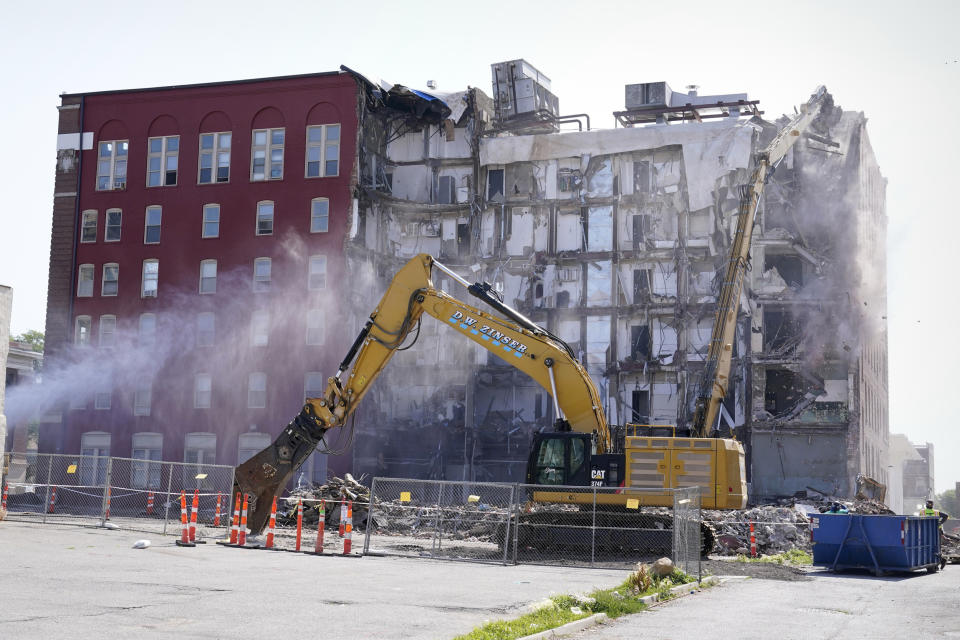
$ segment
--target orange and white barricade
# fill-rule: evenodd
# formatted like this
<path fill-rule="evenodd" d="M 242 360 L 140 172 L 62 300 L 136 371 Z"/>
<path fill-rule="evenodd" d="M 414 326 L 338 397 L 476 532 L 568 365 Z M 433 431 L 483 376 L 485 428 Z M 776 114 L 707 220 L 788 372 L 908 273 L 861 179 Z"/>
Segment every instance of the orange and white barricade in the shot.
<path fill-rule="evenodd" d="M 273 549 L 276 524 L 276 517 L 277 501 L 274 495 L 272 503 L 267 532 L 265 546 L 266 549 Z"/>
<path fill-rule="evenodd" d="M 110 520 L 111 492 L 111 487 L 106 487 L 106 498 L 104 518 L 106 520 Z"/>
<path fill-rule="evenodd" d="M 295 551 L 298 552 L 301 550 L 303 516 L 303 507 L 302 500 L 299 500 L 297 507 L 297 525 L 296 534 Z"/>
<path fill-rule="evenodd" d="M 319 515 L 317 533 L 314 550 L 312 552 L 308 551 L 302 552 L 310 555 L 323 555 L 324 533 L 326 513 L 325 512 L 325 500 L 321 499 L 319 511 Z"/>
<path fill-rule="evenodd" d="M 346 505 L 345 498 L 342 497 L 341 499 L 339 519 L 339 537 L 343 538 L 345 533 Z"/>
<path fill-rule="evenodd" d="M 154 512 L 154 491 L 149 491 L 147 496 L 146 515 L 151 516 Z"/>
<path fill-rule="evenodd" d="M 233 519 L 231 528 L 230 539 L 230 544 L 237 544 L 239 528 L 241 503 L 241 494 L 237 491 L 235 498 Z"/>
<path fill-rule="evenodd" d="M 222 492 L 218 492 L 213 525 L 215 527 L 220 527 L 221 508 L 222 496 Z"/>
<path fill-rule="evenodd" d="M 5 510 L 7 509 L 7 504 L 9 483 L 4 483 L 2 498 L 2 509 Z"/>
<path fill-rule="evenodd" d="M 238 534 L 238 545 L 242 547 L 246 545 L 247 521 L 247 516 L 249 504 L 249 494 L 243 494 L 243 502 L 240 519 L 240 526 Z"/>
<path fill-rule="evenodd" d="M 51 487 L 50 499 L 48 507 L 48 513 L 54 513 L 54 508 L 56 500 L 57 490 L 56 485 Z"/>
<path fill-rule="evenodd" d="M 189 529 L 187 513 L 187 507 L 185 491 L 181 491 L 181 496 L 180 500 L 181 506 L 181 527 L 182 525 L 181 539 L 176 542 L 177 546 L 194 547 L 195 543 L 191 542 L 189 538 Z"/>
<path fill-rule="evenodd" d="M 343 555 L 350 555 L 352 547 L 352 501 L 348 501 L 346 508 L 346 522 L 344 526 L 344 530 Z"/>
<path fill-rule="evenodd" d="M 757 550 L 755 532 L 755 526 L 753 522 L 749 522 L 749 529 L 750 547 L 751 557 L 757 557 Z"/>

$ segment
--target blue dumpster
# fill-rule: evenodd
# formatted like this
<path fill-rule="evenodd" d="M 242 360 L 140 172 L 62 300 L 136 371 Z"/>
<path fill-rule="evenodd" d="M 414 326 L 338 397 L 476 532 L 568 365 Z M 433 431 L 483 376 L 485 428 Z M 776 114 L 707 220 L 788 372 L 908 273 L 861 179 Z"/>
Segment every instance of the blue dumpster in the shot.
<path fill-rule="evenodd" d="M 932 572 L 938 570 L 940 559 L 940 539 L 937 518 L 892 515 L 832 514 L 825 513 L 811 516 L 811 533 L 813 544 L 813 564 L 836 570 L 855 568 L 871 570 L 876 575 L 893 572 L 908 572 L 924 568 Z"/>

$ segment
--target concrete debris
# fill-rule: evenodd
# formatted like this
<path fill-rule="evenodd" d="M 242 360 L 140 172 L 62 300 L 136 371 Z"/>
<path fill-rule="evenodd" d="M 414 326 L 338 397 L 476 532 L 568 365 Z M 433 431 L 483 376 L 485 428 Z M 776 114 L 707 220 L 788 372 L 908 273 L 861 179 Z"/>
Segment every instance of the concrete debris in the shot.
<path fill-rule="evenodd" d="M 748 555 L 750 551 L 750 522 L 754 523 L 754 532 L 758 555 L 773 555 L 796 549 L 810 551 L 811 547 L 809 526 L 811 515 L 826 512 L 832 502 L 840 502 L 849 513 L 868 514 L 893 514 L 891 510 L 881 503 L 871 500 L 842 501 L 824 496 L 823 500 L 812 500 L 796 501 L 788 499 L 773 505 L 760 505 L 746 510 L 720 511 L 704 510 L 703 517 L 716 531 L 716 541 L 713 552 L 717 555 Z"/>
<path fill-rule="evenodd" d="M 334 476 L 321 486 L 305 485 L 294 490 L 284 499 L 286 510 L 278 510 L 277 519 L 278 526 L 296 526 L 297 504 L 302 500 L 304 505 L 303 514 L 303 524 L 315 526 L 319 521 L 319 512 L 321 500 L 326 500 L 326 524 L 339 524 L 339 505 L 342 498 L 353 502 L 353 520 L 355 524 L 365 521 L 368 505 L 370 501 L 370 489 L 348 473 L 342 478 Z"/>
<path fill-rule="evenodd" d="M 145 549 L 151 547 L 151 541 L 146 539 L 142 539 L 137 541 L 133 545 L 133 549 Z"/>

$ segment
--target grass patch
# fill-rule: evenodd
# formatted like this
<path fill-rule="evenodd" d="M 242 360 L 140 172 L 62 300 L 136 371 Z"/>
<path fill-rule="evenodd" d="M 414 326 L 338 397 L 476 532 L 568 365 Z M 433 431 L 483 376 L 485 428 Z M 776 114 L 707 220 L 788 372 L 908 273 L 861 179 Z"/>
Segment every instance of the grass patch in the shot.
<path fill-rule="evenodd" d="M 812 556 L 805 551 L 798 549 L 793 549 L 783 553 L 774 555 L 756 557 L 755 558 L 744 555 L 738 555 L 736 559 L 739 562 L 762 563 L 769 563 L 794 566 L 807 565 L 812 564 Z"/>
<path fill-rule="evenodd" d="M 650 575 L 643 567 L 632 574 L 620 585 L 612 589 L 595 590 L 585 597 L 578 597 L 569 595 L 553 596 L 538 608 L 515 619 L 489 622 L 465 635 L 458 636 L 453 640 L 512 640 L 560 626 L 599 613 L 605 613 L 610 619 L 645 610 L 646 606 L 639 598 L 659 592 L 661 599 L 667 599 L 670 588 L 680 584 L 695 582 L 694 578 L 678 570 L 667 576 L 660 578 Z"/>

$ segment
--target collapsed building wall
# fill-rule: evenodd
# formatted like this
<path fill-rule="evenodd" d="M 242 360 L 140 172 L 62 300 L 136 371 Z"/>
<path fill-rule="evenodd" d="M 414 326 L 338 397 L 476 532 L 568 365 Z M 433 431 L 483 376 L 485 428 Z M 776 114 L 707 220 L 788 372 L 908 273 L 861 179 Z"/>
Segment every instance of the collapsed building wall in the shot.
<path fill-rule="evenodd" d="M 566 340 L 597 383 L 610 423 L 689 424 L 713 324 L 716 300 L 739 205 L 738 187 L 748 181 L 755 154 L 777 129 L 759 118 L 599 131 L 514 135 L 493 129 L 492 102 L 477 88 L 444 97 L 449 113 L 393 104 L 371 85 L 361 144 L 361 193 L 356 234 L 350 245 L 361 297 L 354 320 L 357 331 L 398 268 L 416 253 L 429 253 L 470 281 L 489 281 L 507 303 Z M 749 450 L 753 491 L 766 495 L 791 494 L 810 485 L 836 493 L 848 493 L 858 472 L 881 479 L 886 433 L 885 335 L 866 328 L 856 307 L 864 301 L 885 315 L 882 288 L 868 288 L 886 269 L 865 259 L 883 255 L 883 182 L 866 138 L 864 117 L 837 111 L 834 118 L 843 140 L 839 154 L 801 146 L 779 167 L 763 204 L 735 342 L 731 392 L 725 404 Z M 455 479 L 522 480 L 531 433 L 549 428 L 555 416 L 548 393 L 503 361 L 424 317 L 417 343 L 394 359 L 360 411 L 357 467 L 384 473 Z M 446 277 L 437 277 L 433 284 L 466 301 L 466 293 Z M 840 244 L 834 230 L 839 219 L 847 236 Z M 843 327 L 834 341 L 825 327 Z"/>

